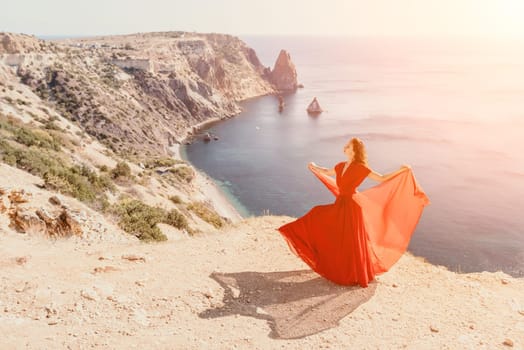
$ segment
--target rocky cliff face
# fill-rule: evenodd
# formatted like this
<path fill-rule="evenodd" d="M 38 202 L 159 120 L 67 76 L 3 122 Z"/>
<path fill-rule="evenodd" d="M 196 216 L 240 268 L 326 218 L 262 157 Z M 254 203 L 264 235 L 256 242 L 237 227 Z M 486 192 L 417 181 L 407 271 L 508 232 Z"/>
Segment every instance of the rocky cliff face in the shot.
<path fill-rule="evenodd" d="M 0 33 L 0 55 L 5 54 L 20 54 L 28 52 L 36 53 L 46 48 L 46 43 L 35 38 L 35 37 L 23 34 Z"/>
<path fill-rule="evenodd" d="M 253 51 L 237 38 L 228 35 L 169 32 L 65 40 L 60 42 L 48 42 L 24 35 L 4 34 L 0 36 L 0 62 L 9 81 L 23 83 L 60 114 L 77 123 L 85 132 L 101 141 L 117 154 L 138 158 L 162 154 L 183 136 L 187 128 L 211 118 L 226 118 L 239 112 L 238 101 L 274 92 L 274 88 L 269 81 L 266 72 Z"/>
<path fill-rule="evenodd" d="M 209 181 L 183 161 L 170 156 L 177 151 L 172 146 L 180 141 L 196 124 L 213 119 L 227 118 L 239 112 L 238 101 L 257 96 L 277 92 L 269 77 L 269 71 L 261 65 L 254 51 L 238 39 L 228 35 L 169 32 L 92 38 L 49 42 L 25 35 L 0 33 L 0 188 L 15 194 L 23 190 L 35 195 L 35 199 L 21 205 L 3 204 L 0 197 L 0 231 L 9 225 L 25 233 L 34 232 L 50 236 L 79 235 L 84 239 L 96 237 L 107 238 L 107 232 L 117 232 L 115 224 L 125 231 L 145 240 L 185 236 L 221 226 L 240 217 L 210 189 Z M 72 197 L 83 203 L 71 204 L 66 214 L 47 202 L 56 193 L 60 193 L 62 202 Z M 89 210 L 105 214 L 113 226 L 102 229 L 98 225 L 106 219 L 98 214 L 83 215 Z M 79 222 L 82 233 L 69 223 Z M 34 175 L 31 179 L 25 178 L 24 173 Z"/>
<path fill-rule="evenodd" d="M 273 84 L 277 90 L 282 91 L 293 91 L 297 89 L 297 74 L 295 66 L 291 60 L 290 54 L 284 50 L 281 51 L 275 63 L 274 69 L 270 72 L 270 79 Z"/>

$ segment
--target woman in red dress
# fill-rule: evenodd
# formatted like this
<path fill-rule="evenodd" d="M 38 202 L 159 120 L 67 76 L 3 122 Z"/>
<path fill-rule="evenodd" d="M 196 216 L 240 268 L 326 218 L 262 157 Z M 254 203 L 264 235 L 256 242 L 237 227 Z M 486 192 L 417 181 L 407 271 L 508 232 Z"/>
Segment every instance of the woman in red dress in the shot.
<path fill-rule="evenodd" d="M 346 285 L 359 284 L 364 288 L 378 274 L 385 272 L 397 261 L 407 248 L 411 236 L 422 213 L 423 207 L 429 203 L 428 199 L 417 183 L 409 167 L 405 166 L 390 174 L 382 175 L 370 169 L 367 164 L 367 158 L 363 142 L 357 138 L 352 138 L 343 148 L 348 161 L 338 163 L 333 169 L 322 168 L 313 163 L 308 164 L 309 169 L 321 180 L 336 197 L 334 204 L 316 206 L 303 216 L 298 219 L 279 228 L 280 232 L 286 239 L 292 251 L 320 275 L 338 284 Z M 356 189 L 366 177 L 381 183 L 365 191 L 357 193 Z M 336 176 L 336 180 L 330 176 Z"/>

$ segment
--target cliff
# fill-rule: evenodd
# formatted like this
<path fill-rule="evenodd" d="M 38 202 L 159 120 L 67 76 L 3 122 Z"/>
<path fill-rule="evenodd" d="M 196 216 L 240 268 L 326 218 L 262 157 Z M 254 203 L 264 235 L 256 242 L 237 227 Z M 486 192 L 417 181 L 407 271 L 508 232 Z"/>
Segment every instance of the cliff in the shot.
<path fill-rule="evenodd" d="M 97 139 L 117 154 L 136 159 L 168 154 L 168 148 L 185 136 L 185 130 L 198 123 L 214 118 L 227 118 L 239 112 L 238 101 L 275 92 L 254 52 L 237 38 L 227 35 L 166 32 L 65 40 L 58 42 L 49 42 L 18 34 L 0 34 L 0 68 L 6 81 L 13 87 L 21 83 L 31 89 L 47 107 L 77 124 L 89 135 Z"/>
<path fill-rule="evenodd" d="M 0 348 L 127 348 L 135 346 L 150 348 L 245 348 L 252 349 L 293 348 L 410 348 L 522 348 L 524 324 L 524 281 L 501 273 L 457 274 L 407 254 L 389 271 L 367 289 L 339 287 L 312 273 L 289 249 L 275 228 L 292 219 L 285 217 L 263 217 L 240 220 L 207 179 L 182 160 L 171 157 L 172 147 L 184 137 L 188 128 L 215 117 L 225 118 L 239 111 L 236 101 L 296 85 L 296 73 L 286 52 L 277 62 L 272 76 L 259 62 L 254 51 L 237 39 L 227 35 L 171 32 L 48 42 L 24 35 L 0 34 L 0 310 Z M 168 241 L 156 244 L 141 244 L 140 240 Z M 288 78 L 275 82 L 277 72 Z"/>
<path fill-rule="evenodd" d="M 29 183 L 37 183 L 53 197 L 53 193 L 75 198 L 97 212 L 109 217 L 125 231 L 146 240 L 161 240 L 171 236 L 191 235 L 239 218 L 238 213 L 227 203 L 213 186 L 211 181 L 180 159 L 173 159 L 177 154 L 177 145 L 197 124 L 230 117 L 239 111 L 238 100 L 275 92 L 254 51 L 237 38 L 228 35 L 170 32 L 89 38 L 51 42 L 20 34 L 0 33 L 0 162 L 13 167 L 4 169 L 4 174 L 11 174 L 20 169 L 41 179 L 23 182 L 18 186 L 6 176 L 0 177 L 0 189 L 16 194 Z M 54 236 L 76 234 L 77 223 L 85 223 L 81 210 L 61 210 L 45 201 L 28 199 L 27 203 L 6 203 L 4 216 L 17 231 Z M 85 239 L 91 236 L 90 230 L 77 234 Z M 33 188 L 29 193 L 43 192 Z M 14 179 L 25 178 L 20 174 Z"/>

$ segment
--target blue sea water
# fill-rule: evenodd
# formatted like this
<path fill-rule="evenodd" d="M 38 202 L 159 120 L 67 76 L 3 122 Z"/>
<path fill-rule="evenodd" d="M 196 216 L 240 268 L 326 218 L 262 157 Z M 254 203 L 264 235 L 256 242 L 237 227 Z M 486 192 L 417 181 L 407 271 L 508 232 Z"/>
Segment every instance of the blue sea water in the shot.
<path fill-rule="evenodd" d="M 243 112 L 234 118 L 212 125 L 206 130 L 218 136 L 219 140 L 206 143 L 198 139 L 181 151 L 189 161 L 209 175 L 233 198 L 236 206 L 244 216 L 265 214 L 301 216 L 313 206 L 332 202 L 334 198 L 306 167 L 309 160 L 327 168 L 345 159 L 341 148 L 350 137 L 357 136 L 365 141 L 371 168 L 380 173 L 394 172 L 402 163 L 411 165 L 418 181 L 431 200 L 418 225 L 409 247 L 410 252 L 456 271 L 504 271 L 515 276 L 524 276 L 524 45 L 520 43 L 466 39 L 438 40 L 376 38 L 244 37 L 244 41 L 255 50 L 264 65 L 272 66 L 281 48 L 288 50 L 297 69 L 299 80 L 305 87 L 285 96 L 285 110 L 279 114 L 277 99 L 271 95 L 242 102 Z M 316 117 L 308 116 L 305 109 L 315 95 L 326 112 Z M 367 179 L 360 189 L 375 185 Z"/>

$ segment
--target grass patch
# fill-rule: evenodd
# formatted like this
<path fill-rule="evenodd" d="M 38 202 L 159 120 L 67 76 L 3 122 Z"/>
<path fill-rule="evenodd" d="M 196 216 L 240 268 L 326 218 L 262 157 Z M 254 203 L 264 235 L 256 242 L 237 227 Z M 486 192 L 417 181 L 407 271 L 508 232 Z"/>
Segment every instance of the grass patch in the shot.
<path fill-rule="evenodd" d="M 126 232 L 135 236 L 141 240 L 146 241 L 164 241 L 168 239 L 157 226 L 158 223 L 164 223 L 173 226 L 178 229 L 187 231 L 190 234 L 195 234 L 194 230 L 190 227 L 185 216 L 175 209 L 168 211 L 162 208 L 149 206 L 139 200 L 127 198 L 119 202 L 111 211 L 118 216 L 119 220 L 118 225 Z"/>
<path fill-rule="evenodd" d="M 166 213 L 164 209 L 156 207 L 152 207 L 138 200 L 131 199 L 127 199 L 120 202 L 114 211 L 119 217 L 119 221 L 118 225 L 126 232 L 135 236 L 141 240 L 146 241 L 165 241 L 167 238 L 156 225 L 159 223 L 164 221 L 166 217 Z"/>
<path fill-rule="evenodd" d="M 28 147 L 33 146 L 58 151 L 61 149 L 61 144 L 58 138 L 42 130 L 37 129 L 33 129 L 25 125 L 20 121 L 12 117 L 0 116 L 0 128 L 6 136 L 11 136 L 15 141 Z"/>
<path fill-rule="evenodd" d="M 204 202 L 193 202 L 187 206 L 187 209 L 193 211 L 196 215 L 216 228 L 221 228 L 224 224 L 224 220 L 212 209 Z"/>
<path fill-rule="evenodd" d="M 130 166 L 125 162 L 123 161 L 118 163 L 117 164 L 114 169 L 112 169 L 111 173 L 111 177 L 114 179 L 132 179 L 132 175 Z"/>
<path fill-rule="evenodd" d="M 169 169 L 169 172 L 173 174 L 178 180 L 189 183 L 190 182 L 194 179 L 195 175 L 195 174 L 192 168 L 185 166 L 180 166 L 178 167 Z"/>
<path fill-rule="evenodd" d="M 19 168 L 44 179 L 46 187 L 74 197 L 93 206 L 94 208 L 104 210 L 108 205 L 105 193 L 108 190 L 114 190 L 114 185 L 111 179 L 106 175 L 99 176 L 86 165 L 71 165 L 59 154 L 60 147 L 54 137 L 39 129 L 32 129 L 16 121 L 0 115 L 0 159 L 8 164 Z"/>
<path fill-rule="evenodd" d="M 159 167 L 169 167 L 173 166 L 177 164 L 184 163 L 183 161 L 174 159 L 169 157 L 160 157 L 162 158 L 157 158 L 149 160 L 145 163 L 145 167 L 149 169 L 151 169 Z"/>
<path fill-rule="evenodd" d="M 191 233 L 191 229 L 189 227 L 186 217 L 181 214 L 178 210 L 174 209 L 173 209 L 166 213 L 167 214 L 164 221 L 163 222 L 167 224 L 171 225 L 179 229 L 184 229 L 190 233 Z"/>

